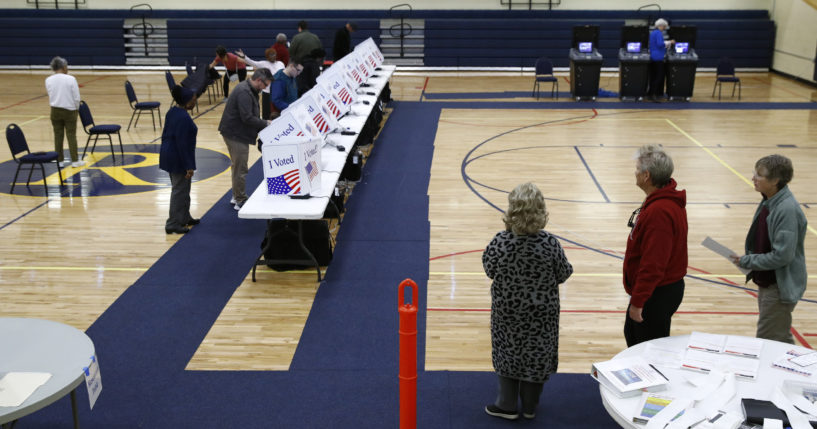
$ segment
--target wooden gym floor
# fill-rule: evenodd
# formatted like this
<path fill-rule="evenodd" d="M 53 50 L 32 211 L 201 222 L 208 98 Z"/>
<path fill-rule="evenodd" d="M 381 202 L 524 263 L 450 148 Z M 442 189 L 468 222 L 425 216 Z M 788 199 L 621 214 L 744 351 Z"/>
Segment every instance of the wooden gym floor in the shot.
<path fill-rule="evenodd" d="M 602 99 L 611 108 L 548 109 L 548 86 L 543 89 L 542 108 L 504 109 L 500 101 L 530 101 L 531 74 L 515 73 L 400 73 L 392 79 L 392 96 L 397 100 L 434 103 L 429 94 L 448 93 L 447 102 L 459 100 L 452 93 L 510 92 L 511 97 L 463 98 L 462 106 L 445 105 L 439 120 L 429 189 L 431 233 L 425 363 L 426 370 L 491 370 L 489 321 L 490 285 L 481 268 L 481 250 L 502 226 L 500 210 L 506 207 L 507 192 L 520 182 L 534 181 L 545 193 L 551 218 L 547 229 L 560 237 L 576 273 L 561 287 L 560 368 L 562 372 L 587 372 L 592 362 L 608 359 L 625 347 L 621 331 L 628 298 L 621 287 L 621 260 L 628 232 L 626 221 L 645 196 L 635 185 L 633 156 L 638 145 L 662 143 L 674 158 L 679 186 L 687 190 L 689 225 L 689 266 L 685 298 L 672 326 L 674 335 L 700 331 L 753 335 L 757 311 L 753 289 L 730 264 L 699 245 L 708 235 L 739 251 L 759 197 L 750 183 L 754 162 L 761 156 L 777 152 L 793 158 L 796 176 L 790 186 L 811 224 L 806 240 L 806 256 L 812 282 L 817 272 L 817 218 L 811 207 L 817 203 L 813 184 L 817 178 L 817 110 L 733 109 L 714 110 L 616 109 L 617 99 Z M 118 168 L 95 167 L 93 162 L 81 169 L 108 174 L 121 186 L 106 196 L 29 196 L 23 181 L 11 196 L 5 184 L 0 195 L 0 317 L 33 317 L 57 320 L 84 330 L 181 236 L 163 233 L 170 190 L 159 173 L 152 188 L 129 194 L 127 188 L 137 182 Z M 257 369 L 286 370 L 289 366 L 318 287 L 312 271 L 281 273 L 260 269 L 257 284 L 246 277 L 187 366 L 191 370 Z M 130 114 L 122 83 L 130 79 L 140 100 L 161 100 L 163 116 L 171 98 L 161 72 L 73 71 L 97 123 L 127 124 Z M 48 103 L 43 83 L 46 71 L 2 71 L 7 88 L 0 96 L 0 127 L 14 122 L 22 127 L 32 151 L 53 149 Z M 205 97 L 200 101 L 198 147 L 213 154 L 205 179 L 194 183 L 191 196 L 193 216 L 202 216 L 231 186 L 224 144 L 216 129 L 224 104 L 209 103 Z M 815 100 L 815 89 L 773 74 L 743 74 L 743 103 L 806 103 Z M 793 314 L 797 340 L 806 345 L 817 341 L 817 293 L 812 285 Z M 160 134 L 143 115 L 137 128 L 121 132 L 127 155 L 138 157 L 140 145 L 158 144 Z M 692 101 L 711 102 L 713 74 L 700 73 Z M 10 183 L 14 171 L 7 151 L 0 166 L 6 184 Z M 108 143 L 102 141 L 89 159 L 103 165 Z M 600 86 L 616 91 L 618 77 L 604 73 Z M 80 128 L 78 137 L 81 154 L 86 137 Z M 570 87 L 562 72 L 562 92 Z M 251 164 L 259 155 L 251 151 Z M 76 186 L 96 186 L 80 181 Z"/>

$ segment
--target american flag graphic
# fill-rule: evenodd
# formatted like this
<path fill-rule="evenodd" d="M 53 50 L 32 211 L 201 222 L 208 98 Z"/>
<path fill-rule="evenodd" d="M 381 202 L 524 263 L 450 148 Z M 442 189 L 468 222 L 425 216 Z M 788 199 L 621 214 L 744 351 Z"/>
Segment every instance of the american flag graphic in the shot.
<path fill-rule="evenodd" d="M 354 78 L 358 83 L 362 83 L 362 79 L 355 69 L 352 69 L 351 73 Z"/>
<path fill-rule="evenodd" d="M 323 116 L 319 111 L 313 118 L 313 120 L 318 128 L 319 132 L 323 134 L 324 134 L 329 130 L 329 126 Z"/>
<path fill-rule="evenodd" d="M 267 178 L 268 194 L 291 194 L 300 192 L 300 177 L 298 169 L 295 169 L 287 172 L 279 176 Z"/>
<path fill-rule="evenodd" d="M 337 118 L 339 117 L 341 113 L 339 108 L 336 105 L 333 100 L 329 99 L 326 104 L 330 109 L 333 115 Z"/>
<path fill-rule="evenodd" d="M 363 63 L 360 63 L 358 67 L 361 72 L 362 72 L 364 76 L 368 76 L 367 69 Z"/>
<path fill-rule="evenodd" d="M 341 102 L 345 105 L 345 104 L 349 104 L 353 101 L 351 96 L 346 89 L 347 88 L 341 88 L 341 89 L 338 94 L 339 94 Z"/>
<path fill-rule="evenodd" d="M 376 62 L 370 55 L 368 58 L 369 64 L 373 67 L 371 68 L 376 68 L 377 66 Z"/>
<path fill-rule="evenodd" d="M 304 136 L 304 133 L 301 131 L 297 131 L 299 132 L 295 135 L 298 136 Z"/>
<path fill-rule="evenodd" d="M 319 174 L 319 170 L 315 161 L 310 161 L 305 167 L 306 170 L 309 177 L 310 182 Z"/>

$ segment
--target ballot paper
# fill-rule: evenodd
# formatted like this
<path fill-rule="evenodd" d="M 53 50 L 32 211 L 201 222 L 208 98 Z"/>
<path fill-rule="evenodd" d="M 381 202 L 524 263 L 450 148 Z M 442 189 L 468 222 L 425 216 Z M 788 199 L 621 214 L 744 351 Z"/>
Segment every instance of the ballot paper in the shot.
<path fill-rule="evenodd" d="M 8 372 L 0 380 L 0 407 L 18 407 L 38 388 L 47 382 L 51 377 L 51 373 L 29 372 Z"/>
<path fill-rule="evenodd" d="M 735 252 L 708 236 L 702 241 L 701 245 L 711 250 L 727 259 L 731 264 L 732 260 L 730 258 L 731 255 L 738 255 Z M 736 266 L 743 274 L 748 274 L 751 270 L 746 269 Z"/>

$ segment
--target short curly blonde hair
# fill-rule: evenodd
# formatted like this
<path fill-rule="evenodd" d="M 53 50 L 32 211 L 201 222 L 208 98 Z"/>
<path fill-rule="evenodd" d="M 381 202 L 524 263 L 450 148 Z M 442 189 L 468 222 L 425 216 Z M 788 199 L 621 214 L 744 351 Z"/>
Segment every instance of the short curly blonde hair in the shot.
<path fill-rule="evenodd" d="M 508 196 L 509 206 L 503 218 L 507 230 L 512 232 L 517 235 L 530 235 L 535 234 L 546 226 L 548 219 L 548 215 L 544 198 L 540 190 L 533 184 L 529 182 L 518 185 L 512 190 Z"/>

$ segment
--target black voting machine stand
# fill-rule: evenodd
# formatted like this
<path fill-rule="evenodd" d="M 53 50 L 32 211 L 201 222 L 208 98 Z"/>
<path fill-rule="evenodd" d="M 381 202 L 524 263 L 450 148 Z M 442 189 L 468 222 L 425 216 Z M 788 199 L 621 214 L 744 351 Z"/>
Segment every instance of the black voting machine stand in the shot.
<path fill-rule="evenodd" d="M 577 100 L 595 100 L 598 94 L 600 74 L 603 57 L 598 51 L 599 31 L 599 25 L 586 25 L 582 26 L 573 26 L 573 32 L 572 45 L 569 53 L 570 65 L 570 84 L 571 96 Z M 588 47 L 587 43 L 591 43 L 589 52 L 582 52 L 581 47 Z"/>
<path fill-rule="evenodd" d="M 698 57 L 694 49 L 697 36 L 697 26 L 671 26 L 668 31 L 669 38 L 675 42 L 667 56 L 667 96 L 669 100 L 676 100 L 689 101 L 693 93 Z M 684 53 L 678 52 L 676 48 L 679 43 L 688 43 L 688 52 Z"/>
<path fill-rule="evenodd" d="M 621 100 L 640 101 L 646 95 L 649 78 L 649 66 L 650 62 L 649 45 L 649 30 L 647 26 L 622 26 L 621 45 L 619 51 L 619 95 Z M 637 52 L 629 50 L 627 46 L 634 43 L 640 44 L 640 48 Z"/>

